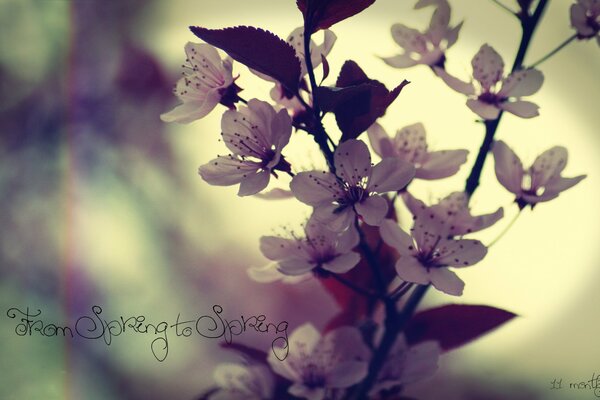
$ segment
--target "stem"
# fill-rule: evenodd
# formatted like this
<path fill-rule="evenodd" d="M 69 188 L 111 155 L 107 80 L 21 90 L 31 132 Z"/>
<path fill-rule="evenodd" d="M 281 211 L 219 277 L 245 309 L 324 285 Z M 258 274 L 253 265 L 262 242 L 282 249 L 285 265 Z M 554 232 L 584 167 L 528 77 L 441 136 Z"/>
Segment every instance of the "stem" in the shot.
<path fill-rule="evenodd" d="M 475 162 L 470 174 L 466 181 L 465 192 L 470 196 L 473 194 L 479 185 L 480 178 L 487 155 L 489 152 L 493 143 L 494 137 L 503 114 L 502 109 L 497 118 L 493 120 L 485 120 L 486 133 Z M 537 26 L 547 4 L 549 0 L 540 0 L 534 12 L 531 16 L 527 15 L 521 17 L 521 23 L 523 32 L 519 48 L 512 67 L 511 73 L 516 71 L 522 69 L 525 56 L 528 49 L 534 32 Z"/>
<path fill-rule="evenodd" d="M 397 337 L 413 314 L 430 285 L 420 285 L 414 289 L 403 310 L 399 313 L 394 310 L 393 315 L 387 314 L 385 322 L 385 333 L 377 349 L 374 354 L 370 364 L 368 373 L 365 379 L 360 385 L 352 398 L 357 400 L 366 399 L 369 391 L 375 382 L 380 370 L 384 365 L 388 354 L 395 343 Z"/>
<path fill-rule="evenodd" d="M 516 13 L 508 7 L 500 2 L 499 0 L 492 0 L 492 2 L 493 2 L 504 10 L 510 13 L 511 15 L 516 16 Z"/>
<path fill-rule="evenodd" d="M 574 34 L 568 38 L 559 45 L 556 48 L 540 59 L 532 64 L 529 68 L 533 68 L 537 66 L 545 61 L 554 55 L 569 44 L 575 39 L 577 38 L 577 34 Z"/>
<path fill-rule="evenodd" d="M 371 269 L 376 284 L 379 292 L 383 296 L 386 292 L 386 285 L 383 277 L 378 267 L 378 261 L 367 242 L 363 232 L 361 230 L 357 220 L 355 222 L 355 226 L 359 234 L 360 240 L 359 247 L 364 254 Z"/>
<path fill-rule="evenodd" d="M 359 286 L 335 273 L 331 273 L 329 276 L 344 285 L 361 295 L 371 298 L 380 298 L 381 296 L 366 289 Z"/>
<path fill-rule="evenodd" d="M 492 246 L 507 233 L 517 220 L 518 218 L 521 214 L 521 210 L 519 210 L 519 211 L 515 216 L 510 222 L 497 237 L 489 243 L 486 247 L 490 248 Z"/>

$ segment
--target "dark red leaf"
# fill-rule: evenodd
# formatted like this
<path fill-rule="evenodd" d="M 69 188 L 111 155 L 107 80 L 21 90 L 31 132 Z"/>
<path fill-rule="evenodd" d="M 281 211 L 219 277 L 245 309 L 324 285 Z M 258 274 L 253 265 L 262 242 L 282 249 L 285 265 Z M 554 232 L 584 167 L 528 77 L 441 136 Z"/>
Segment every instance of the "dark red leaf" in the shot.
<path fill-rule="evenodd" d="M 365 101 L 370 98 L 369 92 L 371 87 L 369 83 L 362 84 L 343 88 L 322 86 L 316 88 L 315 95 L 318 99 L 321 110 L 325 112 L 331 112 L 341 105 L 355 98 L 361 98 L 365 99 L 363 106 L 365 112 L 368 110 L 369 101 Z"/>
<path fill-rule="evenodd" d="M 267 355 L 264 351 L 253 348 L 242 344 L 234 343 L 228 343 L 224 342 L 219 345 L 226 349 L 232 350 L 237 352 L 251 360 L 255 362 L 263 363 L 267 363 Z"/>
<path fill-rule="evenodd" d="M 290 91 L 294 93 L 297 91 L 301 71 L 300 66 L 300 61 L 297 57 L 294 49 L 287 43 L 273 33 L 257 28 L 245 26 L 240 26 L 216 30 L 193 26 L 189 29 L 201 39 L 210 44 L 221 49 L 239 62 L 257 71 L 270 76 L 280 82 Z"/>
<path fill-rule="evenodd" d="M 306 26 L 313 27 L 312 32 L 316 32 L 320 29 L 326 29 L 341 21 L 359 13 L 373 4 L 376 0 L 297 0 L 297 6 L 303 14 Z"/>
<path fill-rule="evenodd" d="M 341 142 L 358 137 L 363 132 L 367 129 L 380 117 L 384 115 L 388 107 L 398 96 L 403 87 L 409 83 L 405 80 L 390 92 L 381 82 L 369 78 L 359 66 L 353 61 L 349 60 L 345 62 L 340 72 L 336 85 L 338 89 L 346 89 L 322 95 L 333 97 L 336 93 L 335 100 L 333 109 L 338 126 L 342 132 Z"/>
<path fill-rule="evenodd" d="M 323 75 L 321 80 L 321 84 L 329 75 L 330 71 L 330 67 L 326 57 L 324 56 L 326 55 L 321 54 L 321 57 L 323 69 Z"/>
<path fill-rule="evenodd" d="M 487 333 L 514 318 L 516 314 L 497 308 L 481 305 L 447 305 L 416 313 L 404 329 L 408 344 L 412 345 L 429 340 L 437 340 L 444 351 L 451 350 L 461 346 Z"/>

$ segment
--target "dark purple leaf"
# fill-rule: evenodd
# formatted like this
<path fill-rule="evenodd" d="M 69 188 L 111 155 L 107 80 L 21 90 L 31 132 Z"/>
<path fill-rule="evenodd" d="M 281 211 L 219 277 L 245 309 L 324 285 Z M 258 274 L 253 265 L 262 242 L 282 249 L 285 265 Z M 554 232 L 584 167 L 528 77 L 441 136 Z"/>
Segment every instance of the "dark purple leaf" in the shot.
<path fill-rule="evenodd" d="M 355 98 L 364 99 L 363 103 L 361 107 L 365 113 L 368 110 L 370 94 L 369 93 L 373 85 L 369 83 L 364 83 L 357 85 L 343 88 L 323 86 L 318 87 L 315 92 L 318 99 L 321 110 L 325 112 L 331 112 L 341 105 L 346 103 Z"/>
<path fill-rule="evenodd" d="M 440 307 L 427 310 L 417 313 L 406 326 L 405 333 L 408 344 L 412 345 L 429 340 L 438 341 L 443 351 L 451 350 L 461 346 L 487 333 L 514 318 L 516 314 L 497 308 L 481 305 L 446 305 Z"/>
<path fill-rule="evenodd" d="M 381 82 L 369 78 L 359 66 L 353 61 L 346 61 L 342 68 L 336 83 L 337 91 L 322 92 L 317 94 L 323 96 L 325 101 L 332 105 L 338 126 L 342 132 L 341 142 L 358 137 L 363 132 L 367 129 L 380 117 L 384 115 L 388 107 L 398 96 L 403 87 L 409 83 L 405 80 L 390 92 Z"/>
<path fill-rule="evenodd" d="M 220 344 L 220 346 L 226 349 L 233 350 L 237 352 L 251 360 L 255 362 L 263 363 L 267 363 L 267 355 L 264 351 L 253 348 L 242 344 L 232 343 L 227 343 L 225 342 Z"/>
<path fill-rule="evenodd" d="M 296 56 L 295 50 L 286 42 L 272 33 L 258 28 L 243 26 L 214 30 L 193 26 L 189 29 L 197 36 L 208 43 L 223 50 L 234 59 L 250 68 L 274 78 L 281 83 L 294 94 L 297 90 L 301 72 L 300 61 Z"/>
<path fill-rule="evenodd" d="M 330 71 L 330 67 L 326 57 L 324 56 L 326 55 L 321 54 L 321 57 L 323 69 L 323 74 L 322 78 L 321 83 L 329 76 Z"/>
<path fill-rule="evenodd" d="M 359 13 L 373 4 L 376 0 L 297 0 L 297 5 L 304 17 L 305 25 L 312 27 L 312 32 L 316 32 L 320 29 L 327 29 L 336 23 L 348 18 Z"/>

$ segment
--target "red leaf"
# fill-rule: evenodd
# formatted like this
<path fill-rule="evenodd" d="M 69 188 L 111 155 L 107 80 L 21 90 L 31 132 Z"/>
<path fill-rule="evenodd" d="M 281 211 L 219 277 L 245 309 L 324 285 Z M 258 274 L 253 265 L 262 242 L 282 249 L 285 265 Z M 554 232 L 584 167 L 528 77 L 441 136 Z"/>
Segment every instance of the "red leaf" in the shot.
<path fill-rule="evenodd" d="M 516 314 L 497 308 L 481 305 L 447 305 L 427 310 L 417 313 L 406 326 L 405 333 L 408 343 L 412 345 L 429 340 L 437 340 L 444 351 L 451 350 L 461 346 L 487 333 L 514 318 Z"/>
<path fill-rule="evenodd" d="M 294 93 L 297 91 L 301 71 L 300 66 L 300 61 L 297 57 L 294 49 L 282 39 L 270 32 L 257 28 L 245 26 L 240 26 L 216 30 L 193 26 L 189 29 L 198 37 L 208 43 L 223 50 L 237 61 L 257 71 L 270 76 L 280 82 L 290 91 Z"/>
<path fill-rule="evenodd" d="M 369 78 L 359 66 L 353 60 L 345 61 L 335 86 L 347 89 L 338 91 L 339 97 L 343 94 L 343 98 L 338 98 L 334 111 L 338 126 L 342 132 L 341 142 L 358 137 L 363 132 L 367 129 L 380 117 L 384 115 L 388 107 L 398 96 L 403 87 L 409 83 L 405 80 L 390 92 L 381 82 Z M 349 91 L 350 87 L 356 90 Z"/>
<path fill-rule="evenodd" d="M 313 26 L 312 32 L 316 32 L 320 29 L 326 29 L 341 21 L 359 13 L 373 4 L 376 0 L 297 0 L 297 6 L 303 14 L 306 26 Z"/>

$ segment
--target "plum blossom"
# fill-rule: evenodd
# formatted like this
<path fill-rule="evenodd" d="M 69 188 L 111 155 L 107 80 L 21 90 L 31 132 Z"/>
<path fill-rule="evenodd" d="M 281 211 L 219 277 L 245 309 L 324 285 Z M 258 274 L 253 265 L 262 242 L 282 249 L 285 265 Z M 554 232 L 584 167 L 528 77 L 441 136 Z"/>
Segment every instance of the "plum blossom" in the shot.
<path fill-rule="evenodd" d="M 460 30 L 462 26 L 462 22 L 452 28 L 449 25 L 451 10 L 447 0 L 419 0 L 415 6 L 416 10 L 430 5 L 436 7 L 428 28 L 425 32 L 420 32 L 416 29 L 410 28 L 402 24 L 394 24 L 391 29 L 393 40 L 405 51 L 401 54 L 393 57 L 382 58 L 388 65 L 398 68 L 406 68 L 421 64 L 432 66 L 443 66 L 445 61 L 445 51 L 449 48 L 456 42 Z"/>
<path fill-rule="evenodd" d="M 541 72 L 535 69 L 518 70 L 503 78 L 504 70 L 504 63 L 501 57 L 491 46 L 484 44 L 472 60 L 473 77 L 478 83 L 477 87 L 473 82 L 464 82 L 451 75 L 441 68 L 434 67 L 436 74 L 451 88 L 470 97 L 467 101 L 467 106 L 484 120 L 493 120 L 497 118 L 501 110 L 506 111 L 523 118 L 531 118 L 539 115 L 538 106 L 532 102 L 521 100 L 521 97 L 532 95 L 541 88 L 544 78 Z"/>
<path fill-rule="evenodd" d="M 576 29 L 578 39 L 590 39 L 595 37 L 599 46 L 600 44 L 600 0 L 577 0 L 576 4 L 571 5 L 570 12 L 571 25 Z"/>
<path fill-rule="evenodd" d="M 285 284 L 295 284 L 307 280 L 310 275 L 286 275 L 279 270 L 279 262 L 271 262 L 264 265 L 250 267 L 247 271 L 248 276 L 254 281 L 260 283 L 266 283 L 281 282 Z"/>
<path fill-rule="evenodd" d="M 305 229 L 305 237 L 288 239 L 274 236 L 263 236 L 260 241 L 261 252 L 269 259 L 278 262 L 278 269 L 282 274 L 295 276 L 304 274 L 317 268 L 336 273 L 345 273 L 357 265 L 360 260 L 360 254 L 351 250 L 359 244 L 359 234 L 353 227 L 341 233 L 332 231 L 312 217 L 307 223 Z"/>
<path fill-rule="evenodd" d="M 587 175 L 581 175 L 571 178 L 565 178 L 560 175 L 567 163 L 568 157 L 567 151 L 564 147 L 556 146 L 547 150 L 537 157 L 532 165 L 528 170 L 524 170 L 521 160 L 503 141 L 496 141 L 492 149 L 495 161 L 495 170 L 498 181 L 509 191 L 516 195 L 516 201 L 521 209 L 529 205 L 533 208 L 537 203 L 551 200 L 559 196 L 560 192 L 569 189 L 584 179 Z"/>
<path fill-rule="evenodd" d="M 462 295 L 465 283 L 446 267 L 464 267 L 472 265 L 482 260 L 487 252 L 487 248 L 478 240 L 463 239 L 457 240 L 452 238 L 449 229 L 448 223 L 427 208 L 415 214 L 413 227 L 410 235 L 405 232 L 392 220 L 384 220 L 380 227 L 381 236 L 385 243 L 395 248 L 400 255 L 395 265 L 398 276 L 405 281 L 424 285 L 430 283 L 437 289 L 448 294 L 458 296 Z"/>
<path fill-rule="evenodd" d="M 346 388 L 360 382 L 367 375 L 369 350 L 363 341 L 359 329 L 352 327 L 343 327 L 333 330 L 322 336 L 309 322 L 297 328 L 290 336 L 289 343 L 289 355 L 285 360 L 281 361 L 276 358 L 273 353 L 269 354 L 268 362 L 275 373 L 287 378 L 293 382 L 288 392 L 294 396 L 311 400 L 321 400 L 325 398 L 327 389 Z"/>
<path fill-rule="evenodd" d="M 377 154 L 383 158 L 388 157 L 397 157 L 408 163 L 412 163 L 416 170 L 415 178 L 431 180 L 445 178 L 453 175 L 459 170 L 460 166 L 466 162 L 468 150 L 458 150 L 428 151 L 424 126 L 420 123 L 410 125 L 398 130 L 394 138 L 389 137 L 382 127 L 378 123 L 374 123 L 367 131 L 370 142 L 373 149 Z"/>
<path fill-rule="evenodd" d="M 402 197 L 407 207 L 414 216 L 420 213 L 427 209 L 432 212 L 440 219 L 445 219 L 448 226 L 449 235 L 454 236 L 458 236 L 482 230 L 493 225 L 504 216 L 503 208 L 501 207 L 494 212 L 489 214 L 473 216 L 468 208 L 469 198 L 465 192 L 453 192 L 433 206 L 428 207 L 420 200 L 415 198 L 408 192 L 403 192 Z"/>
<path fill-rule="evenodd" d="M 203 118 L 215 108 L 217 104 L 222 103 L 230 108 L 234 108 L 233 104 L 237 101 L 237 93 L 241 90 L 235 83 L 232 74 L 232 60 L 228 58 L 222 60 L 215 48 L 210 45 L 189 42 L 184 46 L 187 57 L 182 78 L 178 82 L 174 91 L 182 103 L 169 112 L 161 115 L 161 119 L 165 122 L 189 123 L 195 120 Z"/>
<path fill-rule="evenodd" d="M 359 140 L 352 139 L 344 142 L 336 150 L 334 154 L 334 164 L 337 176 L 325 171 L 308 171 L 297 174 L 291 181 L 290 188 L 298 200 L 314 207 L 314 215 L 316 219 L 325 223 L 332 229 L 337 231 L 344 230 L 353 223 L 356 215 L 360 216 L 368 225 L 378 225 L 383 219 L 387 213 L 388 207 L 387 201 L 379 194 L 403 189 L 415 175 L 415 170 L 412 165 L 394 157 L 384 159 L 376 165 L 372 167 L 370 153 L 365 143 Z"/>
<path fill-rule="evenodd" d="M 438 370 L 438 362 L 441 351 L 439 344 L 434 341 L 427 341 L 414 346 L 409 347 L 403 335 L 399 335 L 393 347 L 390 352 L 386 361 L 378 375 L 377 380 L 370 394 L 375 394 L 383 390 L 392 389 L 397 386 L 416 382 L 431 376 Z"/>
<path fill-rule="evenodd" d="M 271 175 L 277 176 L 275 170 L 290 172 L 290 166 L 285 160 L 281 153 L 282 149 L 289 141 L 292 127 L 290 118 L 285 110 L 277 112 L 268 103 L 255 99 L 251 99 L 246 106 L 241 106 L 239 111 L 229 110 L 224 113 L 221 123 L 223 141 L 232 153 L 227 156 L 220 156 L 199 168 L 199 172 L 202 178 L 211 185 L 227 186 L 240 184 L 238 195 L 243 196 L 252 195 L 261 191 L 268 185 Z"/>
<path fill-rule="evenodd" d="M 267 367 L 260 365 L 246 365 L 230 363 L 226 363 L 218 365 L 214 372 L 214 378 L 219 390 L 208 398 L 211 400 L 264 400 L 272 398 L 274 390 L 274 377 Z"/>

